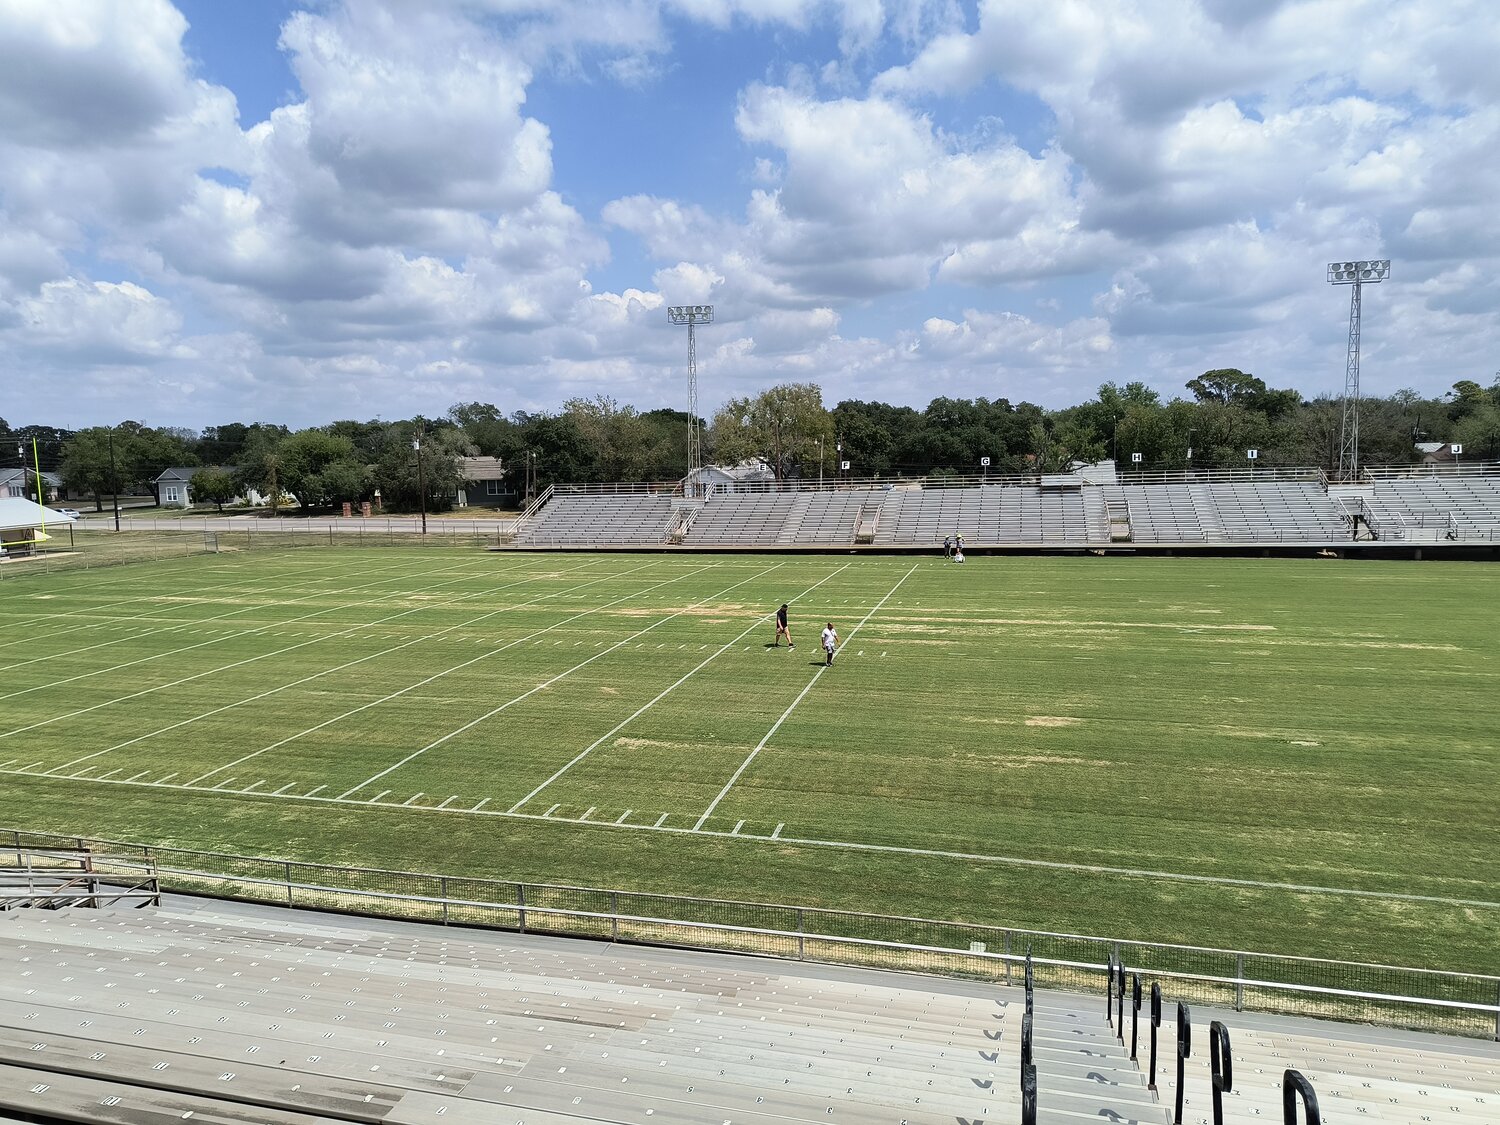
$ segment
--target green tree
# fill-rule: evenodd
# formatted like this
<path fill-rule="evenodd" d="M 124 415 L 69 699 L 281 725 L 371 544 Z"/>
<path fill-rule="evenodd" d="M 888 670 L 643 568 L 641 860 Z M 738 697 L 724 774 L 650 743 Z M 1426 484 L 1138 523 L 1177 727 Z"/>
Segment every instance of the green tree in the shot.
<path fill-rule="evenodd" d="M 120 463 L 119 450 L 112 466 L 110 453 L 111 431 L 110 427 L 91 427 L 77 432 L 63 444 L 60 473 L 68 490 L 92 494 L 96 511 L 103 511 L 103 497 L 122 491 L 125 482 L 117 469 Z"/>
<path fill-rule="evenodd" d="M 773 387 L 752 398 L 733 399 L 716 413 L 711 430 L 712 453 L 717 463 L 731 465 L 758 458 L 770 466 L 778 481 L 797 475 L 806 476 L 809 468 L 815 476 L 820 452 L 834 447 L 835 438 L 831 417 L 822 404 L 820 388 L 814 384 L 784 384 Z M 854 471 L 863 474 L 863 467 Z"/>
<path fill-rule="evenodd" d="M 209 467 L 196 471 L 190 479 L 190 492 L 196 502 L 210 502 L 215 504 L 218 510 L 222 511 L 224 503 L 233 499 L 238 493 L 233 473 L 218 467 Z"/>

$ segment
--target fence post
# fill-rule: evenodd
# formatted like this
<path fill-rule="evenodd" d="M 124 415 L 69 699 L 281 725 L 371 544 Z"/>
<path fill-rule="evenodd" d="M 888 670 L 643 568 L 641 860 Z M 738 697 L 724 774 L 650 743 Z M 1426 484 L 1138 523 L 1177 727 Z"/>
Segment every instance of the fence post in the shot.
<path fill-rule="evenodd" d="M 619 936 L 619 898 L 618 891 L 611 891 L 612 927 L 612 940 L 618 941 Z"/>
<path fill-rule="evenodd" d="M 805 960 L 805 940 L 804 909 L 799 907 L 796 912 L 797 926 L 798 935 L 797 942 L 797 956 L 799 960 Z"/>
<path fill-rule="evenodd" d="M 518 904 L 520 908 L 518 915 L 519 923 L 518 932 L 522 933 L 526 933 L 526 912 L 525 907 L 526 903 L 525 890 L 525 884 L 517 884 L 517 894 Z"/>
<path fill-rule="evenodd" d="M 1234 1007 L 1236 1012 L 1244 1010 L 1244 984 L 1245 968 L 1244 953 L 1236 953 L 1236 962 L 1235 1002 Z"/>
<path fill-rule="evenodd" d="M 442 923 L 446 926 L 449 922 L 449 899 L 448 880 L 446 876 L 440 876 L 440 896 L 442 900 Z"/>
<path fill-rule="evenodd" d="M 286 885 L 286 905 L 290 908 L 293 904 L 293 897 L 291 871 L 291 864 L 287 860 L 284 864 L 284 878 Z"/>

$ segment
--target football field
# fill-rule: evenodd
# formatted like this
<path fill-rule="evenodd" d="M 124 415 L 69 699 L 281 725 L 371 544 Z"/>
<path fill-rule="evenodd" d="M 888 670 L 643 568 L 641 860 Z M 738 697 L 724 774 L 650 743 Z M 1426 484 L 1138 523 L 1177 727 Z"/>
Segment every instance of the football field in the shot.
<path fill-rule="evenodd" d="M 934 557 L 516 554 L 459 549 L 331 548 L 214 555 L 0 581 L 0 825 L 313 861 L 688 893 L 1493 972 L 1500 910 L 1500 570 L 1482 564 L 1239 559 L 973 558 L 959 566 Z M 773 611 L 787 601 L 796 648 L 771 647 Z M 835 665 L 825 669 L 817 632 L 831 620 L 842 638 Z"/>

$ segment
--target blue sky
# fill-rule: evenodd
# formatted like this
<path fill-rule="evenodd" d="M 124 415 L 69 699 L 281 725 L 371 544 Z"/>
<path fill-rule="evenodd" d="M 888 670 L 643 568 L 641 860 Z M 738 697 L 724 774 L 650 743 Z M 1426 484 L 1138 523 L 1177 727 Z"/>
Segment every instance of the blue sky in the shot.
<path fill-rule="evenodd" d="M 720 316 L 698 341 L 704 407 L 785 381 L 818 382 L 828 404 L 854 397 L 920 405 L 938 393 L 1064 404 L 1088 399 L 1101 382 L 1142 380 L 1170 397 L 1204 369 L 1233 365 L 1312 396 L 1342 387 L 1347 298 L 1323 279 L 1332 258 L 1391 256 L 1393 279 L 1366 297 L 1364 380 L 1369 390 L 1440 393 L 1461 377 L 1489 383 L 1500 365 L 1500 216 L 1491 205 L 1500 159 L 1500 26 L 1486 0 L 469 0 L 255 0 L 16 0 L 0 13 L 0 417 L 77 426 L 131 419 L 196 428 L 241 419 L 312 425 L 343 417 L 437 415 L 461 400 L 534 411 L 601 394 L 645 408 L 684 405 L 684 340 L 666 324 L 666 304 L 713 301 Z"/>

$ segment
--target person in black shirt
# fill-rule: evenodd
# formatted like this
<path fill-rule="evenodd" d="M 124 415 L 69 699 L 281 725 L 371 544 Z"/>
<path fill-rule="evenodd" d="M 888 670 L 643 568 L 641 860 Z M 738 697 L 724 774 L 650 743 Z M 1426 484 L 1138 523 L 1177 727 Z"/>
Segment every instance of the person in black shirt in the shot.
<path fill-rule="evenodd" d="M 779 647 L 779 640 L 784 635 L 788 641 L 788 649 L 793 651 L 795 647 L 790 634 L 788 620 L 788 605 L 783 602 L 776 614 L 776 634 L 772 647 Z"/>

